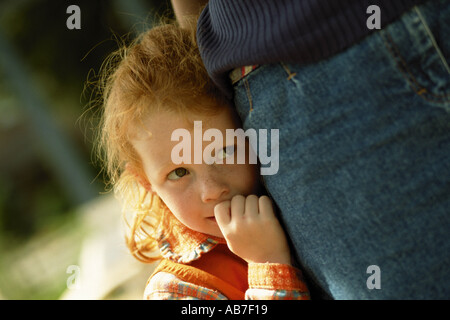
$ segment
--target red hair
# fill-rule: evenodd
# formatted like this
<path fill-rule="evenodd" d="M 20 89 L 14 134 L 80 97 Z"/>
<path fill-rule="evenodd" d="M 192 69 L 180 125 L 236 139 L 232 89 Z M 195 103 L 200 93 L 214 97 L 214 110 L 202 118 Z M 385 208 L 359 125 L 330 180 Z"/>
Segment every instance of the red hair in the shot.
<path fill-rule="evenodd" d="M 102 67 L 101 89 L 103 110 L 99 132 L 98 147 L 100 158 L 109 177 L 108 183 L 123 200 L 126 206 L 125 220 L 128 226 L 127 245 L 135 257 L 142 261 L 150 262 L 156 259 L 150 253 L 157 249 L 157 243 L 153 236 L 162 212 L 168 209 L 158 196 L 151 191 L 151 187 L 142 168 L 141 161 L 130 140 L 137 127 L 142 125 L 142 119 L 163 109 L 175 112 L 180 115 L 188 112 L 192 113 L 213 114 L 219 112 L 218 106 L 225 106 L 228 102 L 212 83 L 202 62 L 195 39 L 195 27 L 184 29 L 172 23 L 155 27 L 140 35 L 130 46 L 126 46 L 115 52 L 107 59 Z M 212 104 L 197 103 L 205 98 L 217 102 Z M 131 214 L 131 222 L 128 222 L 127 213 Z"/>

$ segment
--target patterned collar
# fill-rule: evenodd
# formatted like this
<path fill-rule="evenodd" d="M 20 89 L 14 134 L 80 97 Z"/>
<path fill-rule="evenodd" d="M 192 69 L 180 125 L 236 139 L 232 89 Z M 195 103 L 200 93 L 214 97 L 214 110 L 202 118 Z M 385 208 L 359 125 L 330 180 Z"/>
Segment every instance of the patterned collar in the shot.
<path fill-rule="evenodd" d="M 185 264 L 193 261 L 197 259 L 202 255 L 212 250 L 217 244 L 226 243 L 224 239 L 201 233 L 193 230 L 187 227 L 178 220 L 169 210 L 165 210 L 157 231 L 157 239 L 161 255 L 165 258 L 175 262 Z"/>

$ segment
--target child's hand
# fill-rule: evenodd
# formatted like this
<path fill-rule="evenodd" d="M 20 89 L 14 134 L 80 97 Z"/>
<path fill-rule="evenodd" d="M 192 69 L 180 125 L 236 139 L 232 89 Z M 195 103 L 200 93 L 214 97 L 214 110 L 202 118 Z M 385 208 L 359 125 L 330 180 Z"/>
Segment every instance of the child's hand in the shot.
<path fill-rule="evenodd" d="M 290 253 L 285 234 L 274 212 L 271 200 L 266 196 L 258 197 L 254 195 L 246 197 L 239 195 L 234 197 L 229 201 L 225 201 L 216 205 L 214 211 L 216 220 L 223 235 L 231 251 L 249 263 L 274 263 L 291 264 L 290 259 Z"/>

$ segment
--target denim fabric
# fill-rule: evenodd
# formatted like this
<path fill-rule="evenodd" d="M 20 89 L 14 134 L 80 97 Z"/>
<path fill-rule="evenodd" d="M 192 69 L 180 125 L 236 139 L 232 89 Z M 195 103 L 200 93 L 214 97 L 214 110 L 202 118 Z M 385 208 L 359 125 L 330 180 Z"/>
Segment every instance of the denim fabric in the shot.
<path fill-rule="evenodd" d="M 319 289 L 316 297 L 330 296 L 335 299 L 450 299 L 450 73 L 448 65 L 450 61 L 450 1 L 431 1 L 410 10 L 395 22 L 328 60 L 305 66 L 286 64 L 263 65 L 235 84 L 235 102 L 245 129 L 279 129 L 279 170 L 277 174 L 264 177 L 267 189 L 280 209 L 283 222 L 290 237 L 300 264 L 313 291 Z M 373 264 L 380 268 L 380 289 L 369 289 L 367 268 Z"/>

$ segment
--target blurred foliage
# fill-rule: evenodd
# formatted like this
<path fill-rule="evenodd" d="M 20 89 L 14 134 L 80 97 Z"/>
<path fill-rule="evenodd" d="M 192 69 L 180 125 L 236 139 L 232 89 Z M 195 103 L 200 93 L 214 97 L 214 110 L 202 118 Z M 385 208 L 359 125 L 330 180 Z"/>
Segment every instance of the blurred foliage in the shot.
<path fill-rule="evenodd" d="M 55 0 L 0 0 L 0 30 L 17 53 L 17 57 L 25 67 L 33 84 L 48 103 L 45 110 L 71 142 L 71 147 L 79 152 L 95 187 L 94 198 L 103 190 L 102 176 L 98 174 L 100 170 L 92 155 L 92 130 L 96 123 L 86 122 L 81 116 L 86 110 L 100 66 L 109 53 L 117 49 L 117 38 L 140 31 L 156 17 L 172 16 L 170 0 L 87 0 L 77 1 Z M 31 238 L 53 231 L 75 220 L 76 204 L 57 179 L 53 169 L 39 151 L 42 145 L 29 123 L 26 112 L 21 106 L 21 100 L 9 83 L 0 63 L 0 149 L 2 154 L 0 158 L 0 257 L 4 257 L 10 252 L 21 249 Z M 81 30 L 69 30 L 66 26 L 66 21 L 70 14 L 66 13 L 67 6 L 76 4 L 81 8 Z M 86 114 L 88 118 L 95 109 Z"/>

